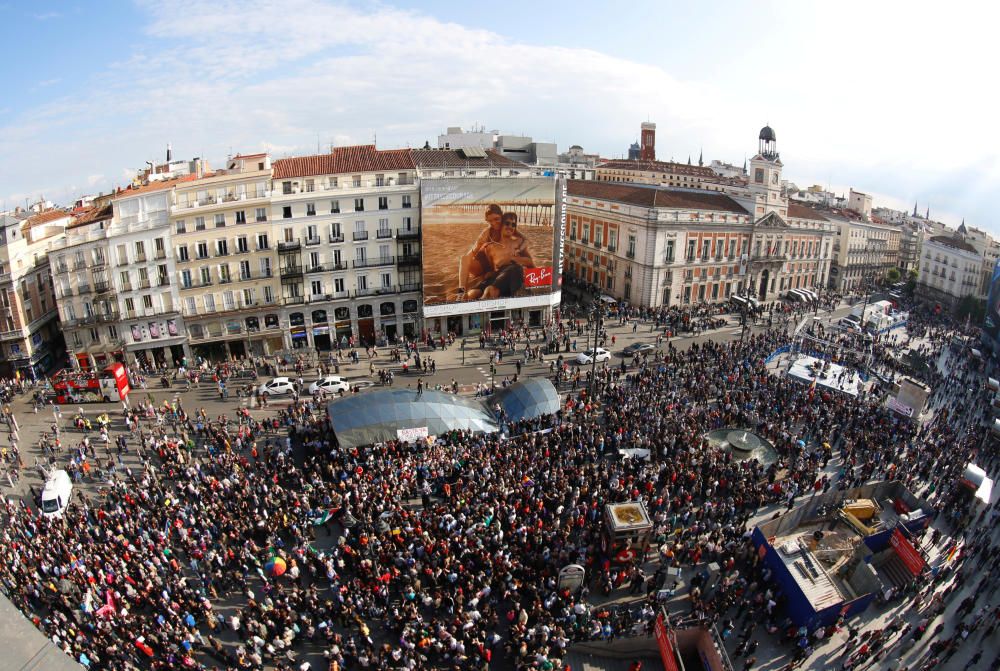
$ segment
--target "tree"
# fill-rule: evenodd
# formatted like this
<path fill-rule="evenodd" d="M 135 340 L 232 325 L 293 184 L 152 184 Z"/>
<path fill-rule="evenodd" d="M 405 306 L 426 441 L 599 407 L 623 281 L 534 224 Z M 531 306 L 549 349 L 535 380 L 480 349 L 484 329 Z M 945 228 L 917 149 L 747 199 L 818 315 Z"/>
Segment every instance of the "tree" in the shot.
<path fill-rule="evenodd" d="M 893 284 L 899 282 L 901 278 L 901 274 L 898 268 L 890 268 L 886 273 L 885 278 L 888 283 Z"/>
<path fill-rule="evenodd" d="M 986 309 L 986 301 L 973 295 L 967 295 L 960 300 L 956 308 L 956 318 L 963 322 L 967 317 L 972 325 L 980 325 L 984 321 Z"/>

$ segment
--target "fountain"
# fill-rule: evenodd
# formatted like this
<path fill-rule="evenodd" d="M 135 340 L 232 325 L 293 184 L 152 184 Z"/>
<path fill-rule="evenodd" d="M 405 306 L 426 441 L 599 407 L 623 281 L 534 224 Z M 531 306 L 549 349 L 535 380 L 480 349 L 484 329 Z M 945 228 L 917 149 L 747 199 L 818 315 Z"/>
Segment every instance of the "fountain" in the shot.
<path fill-rule="evenodd" d="M 778 456 L 773 446 L 766 439 L 747 429 L 726 428 L 710 431 L 704 435 L 711 446 L 731 452 L 738 461 L 754 458 L 766 466 L 776 461 Z"/>

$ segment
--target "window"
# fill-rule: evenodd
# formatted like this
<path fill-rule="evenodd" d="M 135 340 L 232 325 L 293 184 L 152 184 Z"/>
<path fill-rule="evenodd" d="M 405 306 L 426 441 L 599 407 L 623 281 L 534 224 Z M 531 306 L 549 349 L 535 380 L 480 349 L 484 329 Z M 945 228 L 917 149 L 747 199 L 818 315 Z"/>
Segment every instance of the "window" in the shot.
<path fill-rule="evenodd" d="M 339 200 L 330 200 L 330 214 L 340 214 L 340 207 Z"/>
<path fill-rule="evenodd" d="M 271 258 L 262 258 L 260 261 L 261 276 L 266 277 L 271 277 L 272 273 L 271 264 Z"/>
<path fill-rule="evenodd" d="M 736 239 L 730 239 L 729 244 L 728 254 L 728 258 L 731 260 L 735 258 L 736 246 Z"/>
<path fill-rule="evenodd" d="M 266 233 L 262 233 L 257 235 L 257 251 L 269 249 L 268 237 Z"/>
<path fill-rule="evenodd" d="M 143 295 L 142 298 L 144 310 L 148 311 L 153 309 L 153 301 L 151 295 Z"/>
<path fill-rule="evenodd" d="M 686 257 L 686 261 L 690 262 L 694 261 L 695 255 L 696 241 L 692 240 L 688 242 L 688 247 Z"/>
<path fill-rule="evenodd" d="M 189 256 L 188 249 L 187 245 L 182 245 L 177 248 L 178 254 L 178 260 L 184 262 L 189 261 Z"/>
<path fill-rule="evenodd" d="M 294 229 L 291 227 L 287 227 L 282 229 L 283 237 L 285 243 L 290 243 L 295 241 L 294 234 Z"/>
<path fill-rule="evenodd" d="M 675 244 L 673 240 L 666 241 L 666 246 L 665 263 L 673 263 L 675 254 L 674 249 Z"/>
<path fill-rule="evenodd" d="M 282 184 L 282 194 L 287 195 L 292 194 L 292 185 L 291 181 L 283 181 Z"/>
<path fill-rule="evenodd" d="M 316 210 L 315 203 L 306 203 L 306 216 L 316 216 Z"/>
<path fill-rule="evenodd" d="M 144 241 L 136 241 L 135 244 L 136 262 L 144 262 L 146 259 Z"/>
<path fill-rule="evenodd" d="M 204 306 L 206 312 L 215 312 L 216 308 L 215 303 L 215 299 L 214 294 L 206 294 L 203 298 Z"/>
<path fill-rule="evenodd" d="M 411 196 L 409 195 L 403 195 L 402 198 L 402 207 L 405 208 L 410 208 L 411 206 Z"/>
<path fill-rule="evenodd" d="M 357 188 L 361 186 L 361 176 L 359 175 L 355 175 L 353 176 L 352 177 L 352 187 Z"/>
<path fill-rule="evenodd" d="M 175 225 L 176 227 L 175 229 L 177 234 L 182 234 L 186 233 L 186 226 L 184 220 L 178 220 Z"/>
<path fill-rule="evenodd" d="M 228 241 L 225 239 L 221 239 L 216 241 L 217 251 L 217 256 L 227 256 L 229 252 L 228 251 Z"/>
<path fill-rule="evenodd" d="M 215 215 L 214 222 L 216 228 L 220 228 L 225 227 L 225 215 L 221 213 Z"/>
<path fill-rule="evenodd" d="M 375 186 L 380 187 L 381 187 L 385 185 L 385 176 L 380 174 L 376 175 L 375 182 Z"/>
<path fill-rule="evenodd" d="M 319 237 L 317 231 L 317 226 L 313 225 L 309 225 L 306 230 L 306 237 L 307 243 L 311 241 L 314 242 L 319 242 Z"/>
<path fill-rule="evenodd" d="M 412 217 L 403 217 L 402 222 L 403 220 L 403 226 L 404 230 L 408 231 L 412 231 Z"/>
<path fill-rule="evenodd" d="M 356 247 L 356 261 L 359 265 L 363 264 L 366 260 L 366 249 L 363 247 Z"/>
<path fill-rule="evenodd" d="M 608 230 L 608 240 L 609 238 L 608 247 L 609 251 L 613 252 L 617 250 L 618 242 L 618 234 L 617 230 Z"/>
<path fill-rule="evenodd" d="M 249 250 L 248 244 L 248 240 L 246 236 L 241 236 L 236 239 L 237 245 L 237 251 L 240 253 L 247 253 Z"/>
<path fill-rule="evenodd" d="M 197 251 L 197 259 L 204 259 L 209 257 L 207 242 L 202 241 L 197 243 L 196 247 Z"/>
<path fill-rule="evenodd" d="M 246 224 L 246 214 L 245 210 L 235 211 L 235 224 Z"/>
<path fill-rule="evenodd" d="M 292 206 L 283 206 L 282 211 L 282 218 L 287 219 L 292 218 Z"/>
<path fill-rule="evenodd" d="M 378 197 L 378 210 L 388 210 L 388 198 L 384 196 Z"/>
<path fill-rule="evenodd" d="M 169 286 L 169 279 L 168 266 L 165 264 L 157 266 L 158 285 L 162 287 L 165 286 Z"/>
<path fill-rule="evenodd" d="M 384 244 L 379 246 L 379 258 L 384 262 L 391 260 L 391 257 L 389 245 Z"/>
<path fill-rule="evenodd" d="M 127 291 L 131 289 L 130 277 L 128 271 L 124 271 L 120 273 L 120 281 L 122 290 Z"/>
<path fill-rule="evenodd" d="M 255 218 L 257 222 L 267 222 L 266 208 L 255 208 Z"/>
<path fill-rule="evenodd" d="M 274 296 L 272 287 L 269 285 L 264 285 L 263 290 L 264 302 L 269 304 L 274 302 Z"/>
<path fill-rule="evenodd" d="M 255 302 L 255 290 L 252 288 L 244 288 L 242 294 L 244 306 L 252 306 Z"/>
<path fill-rule="evenodd" d="M 322 286 L 322 282 L 318 280 L 311 280 L 311 293 L 313 296 L 322 295 L 323 293 Z"/>
<path fill-rule="evenodd" d="M 205 217 L 196 217 L 195 222 L 195 231 L 205 231 Z"/>
<path fill-rule="evenodd" d="M 250 262 L 248 260 L 244 260 L 239 262 L 239 274 L 241 280 L 247 280 L 251 278 Z"/>
<path fill-rule="evenodd" d="M 364 275 L 358 275 L 357 278 L 357 287 L 359 291 L 367 290 L 367 277 Z"/>
<path fill-rule="evenodd" d="M 359 212 L 364 211 L 364 198 L 355 198 L 354 201 L 354 211 Z"/>
<path fill-rule="evenodd" d="M 343 235 L 341 230 L 341 226 L 340 222 L 331 223 L 330 230 L 330 236 L 332 239 L 331 241 L 342 239 Z"/>
<path fill-rule="evenodd" d="M 334 278 L 334 293 L 341 294 L 345 291 L 344 286 L 344 278 Z"/>
<path fill-rule="evenodd" d="M 333 263 L 336 268 L 342 265 L 342 257 L 340 249 L 335 249 L 333 253 Z"/>
<path fill-rule="evenodd" d="M 760 184 L 764 183 L 764 170 L 761 168 L 757 168 L 755 171 L 755 182 Z"/>
<path fill-rule="evenodd" d="M 228 264 L 220 264 L 219 269 L 220 283 L 227 283 L 231 282 L 231 278 L 229 266 Z"/>
<path fill-rule="evenodd" d="M 192 284 L 192 275 L 190 269 L 186 269 L 181 271 L 181 284 L 183 288 L 191 288 Z"/>
<path fill-rule="evenodd" d="M 306 179 L 305 182 L 305 192 L 315 192 L 315 184 L 314 179 Z"/>
<path fill-rule="evenodd" d="M 391 273 L 381 273 L 381 286 L 383 289 L 387 289 L 391 288 Z"/>

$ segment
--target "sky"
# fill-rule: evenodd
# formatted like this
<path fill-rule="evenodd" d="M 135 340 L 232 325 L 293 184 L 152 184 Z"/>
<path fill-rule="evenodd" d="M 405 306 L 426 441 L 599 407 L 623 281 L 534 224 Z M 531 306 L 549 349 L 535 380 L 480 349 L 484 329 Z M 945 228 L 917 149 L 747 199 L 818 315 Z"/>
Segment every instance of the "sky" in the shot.
<path fill-rule="evenodd" d="M 739 165 L 756 151 L 758 129 L 769 123 L 776 131 L 786 177 L 801 187 L 818 184 L 843 194 L 850 187 L 873 194 L 875 204 L 922 212 L 956 226 L 961 221 L 1000 234 L 992 202 L 1000 176 L 1000 132 L 993 118 L 998 96 L 990 74 L 997 60 L 992 45 L 1000 4 L 953 2 L 673 2 L 507 1 L 503 3 L 301 0 L 51 2 L 47 0 L 0 0 L 0 23 L 8 28 L 0 44 L 6 97 L 0 104 L 0 210 L 43 196 L 60 204 L 125 183 L 148 160 L 162 160 L 169 141 L 177 158 L 203 157 L 220 166 L 229 154 L 269 150 L 274 157 L 310 153 L 334 145 L 377 142 L 379 148 L 432 145 L 447 126 L 482 127 L 556 142 L 561 152 L 574 143 L 608 158 L 625 155 L 643 120 L 657 122 L 657 158 L 684 161 L 699 154 Z"/>

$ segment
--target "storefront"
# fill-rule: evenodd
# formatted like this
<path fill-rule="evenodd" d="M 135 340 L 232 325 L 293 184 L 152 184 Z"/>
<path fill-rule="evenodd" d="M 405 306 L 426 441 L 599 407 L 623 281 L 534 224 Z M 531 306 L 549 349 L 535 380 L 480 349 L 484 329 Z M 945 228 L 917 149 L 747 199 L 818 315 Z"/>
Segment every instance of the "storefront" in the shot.
<path fill-rule="evenodd" d="M 396 305 L 392 302 L 382 302 L 379 307 L 381 331 L 381 339 L 389 343 L 394 342 L 399 332 L 396 320 Z"/>
<path fill-rule="evenodd" d="M 368 304 L 363 304 L 358 306 L 358 330 L 359 344 L 365 346 L 370 346 L 375 344 L 375 323 L 372 305 Z"/>
<path fill-rule="evenodd" d="M 350 309 L 345 306 L 341 306 L 334 309 L 334 336 L 338 347 L 347 347 L 354 335 L 351 319 Z"/>
<path fill-rule="evenodd" d="M 330 351 L 332 348 L 332 343 L 326 310 L 314 310 L 311 314 L 313 345 L 317 350 L 324 351 Z"/>
<path fill-rule="evenodd" d="M 303 313 L 299 312 L 289 314 L 289 332 L 293 349 L 305 349 L 310 347 L 307 330 L 305 324 L 305 317 Z"/>

